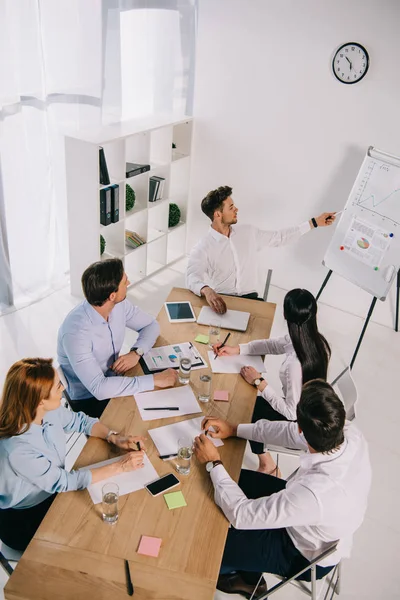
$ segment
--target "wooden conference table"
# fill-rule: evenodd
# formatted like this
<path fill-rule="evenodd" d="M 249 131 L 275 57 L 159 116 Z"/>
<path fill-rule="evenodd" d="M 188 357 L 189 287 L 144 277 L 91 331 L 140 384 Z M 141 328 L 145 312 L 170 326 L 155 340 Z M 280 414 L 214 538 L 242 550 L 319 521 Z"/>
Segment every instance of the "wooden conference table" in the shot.
<path fill-rule="evenodd" d="M 213 501 L 213 486 L 204 466 L 193 458 L 191 472 L 188 476 L 179 475 L 182 490 L 188 507 L 169 511 L 162 495 L 154 498 L 145 490 L 122 496 L 119 501 L 119 520 L 114 526 L 102 522 L 100 505 L 93 505 L 87 490 L 59 494 L 4 589 L 5 599 L 32 600 L 81 600 L 90 598 L 116 600 L 127 598 L 124 559 L 129 559 L 135 599 L 140 600 L 212 600 L 214 593 L 229 523 Z M 226 418 L 234 422 L 250 422 L 256 394 L 240 375 L 213 375 L 212 388 L 229 390 L 229 402 L 210 402 L 201 406 L 204 413 Z M 111 400 L 101 419 L 110 428 L 132 434 L 146 434 L 148 429 L 186 419 L 191 416 L 143 422 L 131 396 Z M 251 312 L 251 316 L 246 333 L 232 332 L 229 341 L 231 345 L 269 336 L 275 311 L 275 304 L 225 296 L 228 308 Z M 157 317 L 162 331 L 156 345 L 193 341 L 198 333 L 208 334 L 208 328 L 194 323 L 170 324 L 163 307 Z M 229 473 L 238 480 L 245 447 L 244 440 L 228 439 L 220 449 L 221 457 Z M 91 438 L 87 443 L 75 466 L 83 466 L 112 457 L 112 447 L 104 441 Z M 146 557 L 136 552 L 142 534 L 163 538 L 159 558 Z M 184 289 L 174 288 L 169 295 L 169 301 L 190 300 L 197 316 L 206 302 Z M 157 450 L 148 435 L 148 455 L 159 475 L 173 471 L 173 463 L 158 458 Z M 205 370 L 196 370 L 191 373 L 191 384 L 196 395 L 199 376 Z M 203 357 L 207 356 L 207 345 L 195 344 Z M 132 373 L 142 374 L 141 367 L 136 367 Z"/>

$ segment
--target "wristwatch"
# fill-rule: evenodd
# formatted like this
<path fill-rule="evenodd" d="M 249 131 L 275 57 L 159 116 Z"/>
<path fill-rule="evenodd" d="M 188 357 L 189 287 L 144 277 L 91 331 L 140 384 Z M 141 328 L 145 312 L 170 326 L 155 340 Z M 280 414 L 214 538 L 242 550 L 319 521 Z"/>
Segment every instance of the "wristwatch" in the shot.
<path fill-rule="evenodd" d="M 119 435 L 119 432 L 112 430 L 110 430 L 106 436 L 105 439 L 108 443 L 111 443 L 109 438 L 110 438 L 111 435 Z"/>
<path fill-rule="evenodd" d="M 218 465 L 223 464 L 221 460 L 217 460 L 213 461 L 210 461 L 206 463 L 206 468 L 207 472 L 211 472 L 212 469 Z"/>
<path fill-rule="evenodd" d="M 142 348 L 138 347 L 139 348 L 133 348 L 132 350 L 137 353 L 140 357 L 144 355 L 144 350 Z"/>
<path fill-rule="evenodd" d="M 311 222 L 312 222 L 314 228 L 317 228 L 318 226 L 318 224 L 315 218 L 313 218 L 315 217 L 311 218 Z"/>
<path fill-rule="evenodd" d="M 256 379 L 255 379 L 253 383 L 253 384 L 257 389 L 258 387 L 259 386 L 261 382 L 265 380 L 263 377 L 261 377 Z"/>

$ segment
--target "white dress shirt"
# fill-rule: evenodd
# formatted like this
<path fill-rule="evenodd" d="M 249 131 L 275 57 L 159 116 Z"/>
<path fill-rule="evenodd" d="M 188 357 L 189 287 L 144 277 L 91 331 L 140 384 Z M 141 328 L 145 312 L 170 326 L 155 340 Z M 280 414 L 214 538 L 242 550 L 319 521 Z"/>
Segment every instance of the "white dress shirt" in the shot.
<path fill-rule="evenodd" d="M 321 562 L 321 567 L 337 564 L 342 557 L 349 556 L 354 532 L 358 529 L 364 518 L 371 481 L 371 470 L 366 440 L 354 424 L 346 422 L 344 433 L 345 440 L 338 450 L 327 454 L 307 452 L 300 457 L 300 468 L 288 479 L 285 490 L 257 499 L 248 499 L 240 488 L 231 478 L 223 466 L 219 465 L 212 469 L 211 476 L 215 490 L 215 500 L 235 528 L 252 530 L 286 528 L 294 545 L 304 557 L 311 561 L 337 541 L 337 551 Z M 304 436 L 299 434 L 297 423 L 261 420 L 256 423 L 238 426 L 238 436 L 247 439 L 286 447 L 307 449 Z"/>
<path fill-rule="evenodd" d="M 247 355 L 285 354 L 285 358 L 280 368 L 279 374 L 282 385 L 283 396 L 275 391 L 269 383 L 263 391 L 258 392 L 264 399 L 268 401 L 275 410 L 290 420 L 296 420 L 296 408 L 301 396 L 302 384 L 302 371 L 301 364 L 297 357 L 290 339 L 289 335 L 280 338 L 264 340 L 255 340 L 247 344 L 240 344 L 240 354 Z"/>
<path fill-rule="evenodd" d="M 306 222 L 298 226 L 276 231 L 263 231 L 251 225 L 232 225 L 229 237 L 221 234 L 211 227 L 205 237 L 200 240 L 192 250 L 189 257 L 186 280 L 187 288 L 200 297 L 200 290 L 205 286 L 210 286 L 215 292 L 233 295 L 243 295 L 256 291 L 258 278 L 257 267 L 257 252 L 267 246 L 273 247 L 283 245 L 297 240 L 310 229 L 310 223 Z"/>

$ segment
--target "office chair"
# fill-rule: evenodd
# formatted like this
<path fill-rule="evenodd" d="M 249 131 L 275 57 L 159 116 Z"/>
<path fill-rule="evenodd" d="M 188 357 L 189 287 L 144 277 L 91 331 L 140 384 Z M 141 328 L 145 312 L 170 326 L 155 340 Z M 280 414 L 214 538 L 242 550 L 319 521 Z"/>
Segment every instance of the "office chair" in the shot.
<path fill-rule="evenodd" d="M 346 419 L 350 421 L 355 420 L 355 405 L 358 399 L 358 394 L 356 386 L 352 376 L 350 366 L 347 366 L 334 380 L 331 384 L 337 392 L 343 403 L 346 411 Z"/>
<path fill-rule="evenodd" d="M 311 597 L 311 600 L 317 600 L 318 596 L 316 573 L 316 565 L 320 562 L 336 551 L 336 543 L 318 556 L 306 567 L 289 578 L 280 577 L 281 581 L 270 589 L 264 595 L 257 597 L 257 600 L 268 600 L 271 596 L 279 591 L 288 584 L 293 585 L 303 592 Z M 341 566 L 340 561 L 322 580 L 327 583 L 327 588 L 323 600 L 327 600 L 330 592 L 329 600 L 332 600 L 334 594 L 339 595 L 340 590 Z M 302 581 L 296 579 L 309 570 L 311 570 L 311 582 L 309 586 Z M 250 600 L 254 598 L 259 584 L 261 579 L 254 590 Z"/>

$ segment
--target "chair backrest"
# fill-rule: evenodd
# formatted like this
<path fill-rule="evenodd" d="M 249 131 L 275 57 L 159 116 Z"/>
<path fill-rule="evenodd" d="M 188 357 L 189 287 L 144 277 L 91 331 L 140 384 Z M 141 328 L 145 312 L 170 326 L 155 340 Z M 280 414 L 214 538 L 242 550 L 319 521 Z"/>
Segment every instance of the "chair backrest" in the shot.
<path fill-rule="evenodd" d="M 336 387 L 338 391 L 346 410 L 346 418 L 351 421 L 355 418 L 355 405 L 358 398 L 358 394 L 356 386 L 351 374 L 350 366 L 345 368 L 336 378 L 332 383 L 332 387 Z"/>
<path fill-rule="evenodd" d="M 67 391 L 68 384 L 66 378 L 60 365 L 56 366 L 55 367 L 55 368 L 59 376 L 60 380 L 64 387 L 63 394 L 64 398 L 69 402 L 70 398 Z"/>

